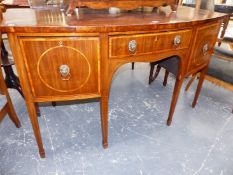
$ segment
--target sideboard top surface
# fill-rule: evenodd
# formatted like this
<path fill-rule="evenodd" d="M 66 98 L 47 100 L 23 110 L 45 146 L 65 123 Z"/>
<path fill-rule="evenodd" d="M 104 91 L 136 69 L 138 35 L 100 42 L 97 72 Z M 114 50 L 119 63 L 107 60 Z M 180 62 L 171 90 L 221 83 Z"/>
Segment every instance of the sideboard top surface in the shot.
<path fill-rule="evenodd" d="M 120 13 L 116 14 L 110 14 L 108 10 L 79 9 L 74 15 L 70 16 L 66 16 L 65 13 L 59 10 L 51 9 L 8 9 L 6 13 L 4 13 L 3 19 L 0 25 L 2 31 L 5 32 L 75 32 L 109 32 L 132 31 L 141 31 L 169 29 L 177 29 L 201 24 L 217 20 L 224 18 L 225 14 L 219 13 L 214 12 L 214 13 L 204 10 L 196 10 L 190 7 L 178 6 L 176 13 L 168 7 L 164 8 L 158 11 L 154 11 L 149 13 L 137 11 L 124 11 Z"/>

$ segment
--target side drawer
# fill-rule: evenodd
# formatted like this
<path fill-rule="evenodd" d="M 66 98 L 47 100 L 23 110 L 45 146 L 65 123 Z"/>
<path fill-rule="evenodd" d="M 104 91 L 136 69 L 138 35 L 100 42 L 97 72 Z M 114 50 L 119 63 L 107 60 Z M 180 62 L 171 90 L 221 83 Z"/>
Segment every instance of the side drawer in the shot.
<path fill-rule="evenodd" d="M 169 51 L 180 49 L 188 48 L 190 43 L 190 41 L 192 34 L 192 30 L 181 30 L 183 31 L 165 32 L 149 34 L 128 35 L 124 36 L 116 36 L 110 37 L 110 41 L 109 54 L 110 58 L 118 57 L 125 57 L 135 55 L 151 54 L 154 53 Z"/>
<path fill-rule="evenodd" d="M 99 37 L 19 37 L 20 45 L 23 55 L 24 62 L 26 66 L 27 72 L 29 78 L 32 91 L 35 97 L 41 97 L 63 95 L 94 93 L 99 94 Z"/>

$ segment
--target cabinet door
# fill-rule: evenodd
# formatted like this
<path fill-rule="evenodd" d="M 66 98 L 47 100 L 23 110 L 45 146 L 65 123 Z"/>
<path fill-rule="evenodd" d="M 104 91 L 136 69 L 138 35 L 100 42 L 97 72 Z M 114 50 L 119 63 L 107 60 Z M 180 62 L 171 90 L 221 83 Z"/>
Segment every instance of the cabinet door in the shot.
<path fill-rule="evenodd" d="M 194 48 L 191 55 L 189 65 L 189 69 L 187 70 L 191 71 L 198 68 L 198 67 L 202 67 L 204 64 L 208 64 L 209 60 L 213 50 L 219 30 L 219 23 L 214 23 L 216 24 L 206 25 L 198 28 L 197 31 L 194 43 Z"/>
<path fill-rule="evenodd" d="M 20 37 L 20 46 L 22 50 L 24 56 L 24 60 L 29 78 L 32 91 L 35 97 L 41 97 L 62 95 L 83 94 L 93 93 L 98 94 L 99 92 L 99 38 L 95 37 Z"/>

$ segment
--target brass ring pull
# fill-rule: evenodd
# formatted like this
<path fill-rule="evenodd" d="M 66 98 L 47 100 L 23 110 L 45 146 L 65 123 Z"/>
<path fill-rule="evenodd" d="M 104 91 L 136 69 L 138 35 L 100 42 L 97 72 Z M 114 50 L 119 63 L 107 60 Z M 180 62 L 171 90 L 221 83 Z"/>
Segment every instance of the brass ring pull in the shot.
<path fill-rule="evenodd" d="M 132 40 L 130 41 L 129 41 L 128 45 L 128 49 L 130 53 L 135 53 L 137 48 L 137 44 L 136 40 Z"/>
<path fill-rule="evenodd" d="M 203 47 L 203 55 L 206 55 L 207 54 L 209 49 L 209 45 L 207 44 L 206 43 Z"/>
<path fill-rule="evenodd" d="M 60 73 L 62 81 L 63 80 L 69 80 L 70 78 L 70 69 L 68 65 L 64 64 L 65 65 L 61 65 L 59 68 Z"/>
<path fill-rule="evenodd" d="M 177 46 L 181 43 L 181 37 L 182 36 L 179 35 L 175 36 L 174 41 L 174 45 Z"/>
<path fill-rule="evenodd" d="M 64 47 L 63 42 L 64 41 L 59 41 L 58 44 L 58 46 L 62 47 L 63 45 Z"/>

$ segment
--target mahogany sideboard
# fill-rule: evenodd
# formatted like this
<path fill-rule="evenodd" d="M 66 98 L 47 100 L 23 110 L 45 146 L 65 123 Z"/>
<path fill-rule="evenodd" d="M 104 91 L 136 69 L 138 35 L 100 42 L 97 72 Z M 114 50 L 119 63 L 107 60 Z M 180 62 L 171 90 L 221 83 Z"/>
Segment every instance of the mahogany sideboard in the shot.
<path fill-rule="evenodd" d="M 169 8 L 162 8 L 159 10 L 155 10 L 150 13 L 145 13 L 138 11 L 125 11 L 115 14 L 109 14 L 109 10 L 102 10 L 80 9 L 70 16 L 66 16 L 65 13 L 54 9 L 8 9 L 3 15 L 3 19 L 0 24 L 0 31 L 7 33 L 24 95 L 28 111 L 41 157 L 45 157 L 45 152 L 43 146 L 37 117 L 35 107 L 35 103 L 93 98 L 100 98 L 101 108 L 101 118 L 103 147 L 108 148 L 108 100 L 112 77 L 115 71 L 122 65 L 129 62 L 151 62 L 158 61 L 171 56 L 177 56 L 179 59 L 179 71 L 171 103 L 171 107 L 167 125 L 171 123 L 172 117 L 179 94 L 182 83 L 185 77 L 201 70 L 204 74 L 209 62 L 210 58 L 220 27 L 225 15 L 220 13 L 212 13 L 202 10 L 198 10 L 188 7 L 178 6 L 176 11 L 173 11 Z"/>

